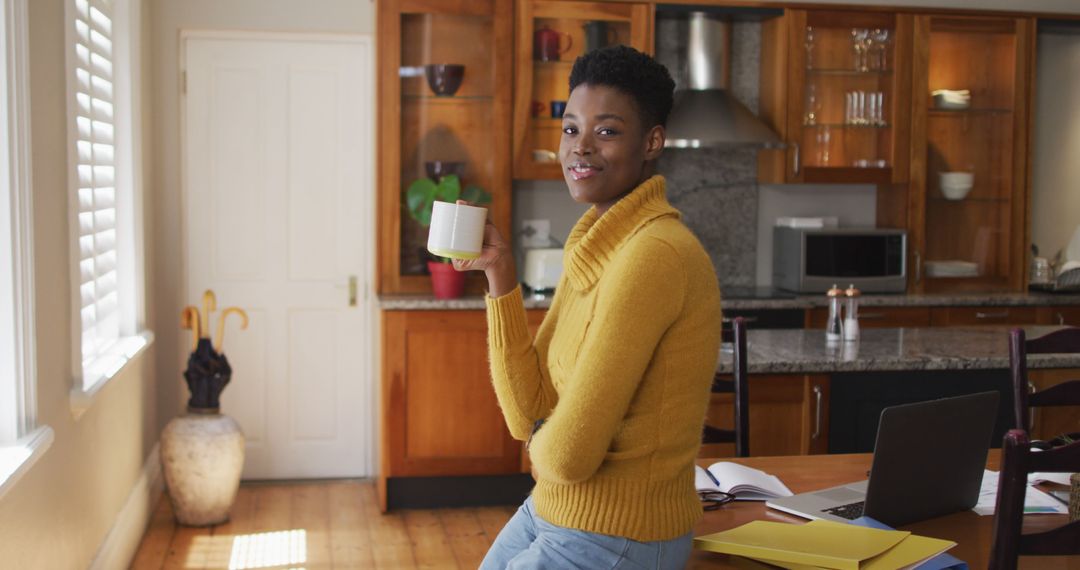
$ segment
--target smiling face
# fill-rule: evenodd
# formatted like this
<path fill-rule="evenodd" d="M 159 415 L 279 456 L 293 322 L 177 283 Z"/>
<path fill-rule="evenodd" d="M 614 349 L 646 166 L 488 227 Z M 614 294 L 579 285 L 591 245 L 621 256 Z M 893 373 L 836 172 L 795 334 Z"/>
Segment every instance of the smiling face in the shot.
<path fill-rule="evenodd" d="M 662 151 L 664 143 L 664 129 L 660 124 L 646 128 L 632 97 L 612 87 L 582 83 L 570 93 L 563 118 L 559 156 L 569 190 L 575 201 L 596 205 L 601 213 L 652 175 L 654 162 Z"/>

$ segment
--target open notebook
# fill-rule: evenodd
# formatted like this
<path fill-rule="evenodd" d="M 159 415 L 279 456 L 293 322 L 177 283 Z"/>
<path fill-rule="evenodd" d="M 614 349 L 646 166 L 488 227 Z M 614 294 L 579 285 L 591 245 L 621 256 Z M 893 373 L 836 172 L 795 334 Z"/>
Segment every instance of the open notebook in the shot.
<path fill-rule="evenodd" d="M 696 478 L 695 483 L 698 491 L 721 491 L 735 496 L 736 500 L 766 500 L 771 498 L 792 496 L 793 494 L 777 477 L 757 469 L 730 462 L 718 462 L 711 465 L 706 469 L 696 465 Z"/>

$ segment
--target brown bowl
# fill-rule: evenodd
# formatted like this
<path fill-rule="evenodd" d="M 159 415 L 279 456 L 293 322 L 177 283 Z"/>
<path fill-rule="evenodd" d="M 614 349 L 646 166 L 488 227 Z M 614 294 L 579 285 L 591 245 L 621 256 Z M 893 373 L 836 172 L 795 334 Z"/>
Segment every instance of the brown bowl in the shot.
<path fill-rule="evenodd" d="M 465 66 L 461 64 L 429 64 L 425 66 L 425 74 L 429 86 L 434 93 L 439 96 L 451 96 L 455 94 L 459 88 L 464 77 Z"/>

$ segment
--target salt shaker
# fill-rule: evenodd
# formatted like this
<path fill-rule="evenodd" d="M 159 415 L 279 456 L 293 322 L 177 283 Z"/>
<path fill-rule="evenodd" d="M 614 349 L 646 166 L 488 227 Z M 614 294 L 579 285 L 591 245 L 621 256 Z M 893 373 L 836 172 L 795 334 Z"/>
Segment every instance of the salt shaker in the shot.
<path fill-rule="evenodd" d="M 827 291 L 827 295 L 829 299 L 829 314 L 826 326 L 826 338 L 827 342 L 835 342 L 840 341 L 843 335 L 843 326 L 841 318 L 841 302 L 844 295 L 844 291 L 840 289 L 834 284 L 832 288 Z"/>
<path fill-rule="evenodd" d="M 845 317 L 843 323 L 843 339 L 846 341 L 857 341 L 859 338 L 858 305 L 858 298 L 862 293 L 851 284 L 844 292 L 846 298 Z"/>

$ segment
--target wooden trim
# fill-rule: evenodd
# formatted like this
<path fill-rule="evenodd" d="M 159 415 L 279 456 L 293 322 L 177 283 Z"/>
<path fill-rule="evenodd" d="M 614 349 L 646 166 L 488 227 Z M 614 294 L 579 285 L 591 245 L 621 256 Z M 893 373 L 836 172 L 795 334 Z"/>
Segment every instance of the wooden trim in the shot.
<path fill-rule="evenodd" d="M 912 92 L 902 88 L 912 83 L 912 50 L 914 18 L 911 14 L 898 14 L 895 21 L 894 44 L 892 121 L 892 157 L 893 161 L 891 183 L 896 184 L 904 184 L 910 180 L 910 155 L 907 151 L 912 145 L 911 121 L 904 121 L 900 118 L 912 116 Z"/>
<path fill-rule="evenodd" d="M 378 35 L 376 45 L 376 59 L 377 81 L 376 108 L 379 109 L 376 135 L 378 156 L 377 165 L 377 232 L 378 238 L 377 257 L 378 273 L 377 292 L 382 293 L 398 292 L 400 288 L 398 276 L 400 241 L 400 217 L 399 200 L 395 189 L 401 186 L 398 172 L 400 141 L 400 126 L 397 121 L 401 114 L 399 77 L 401 40 L 398 25 L 399 12 L 391 2 L 377 2 L 376 7 L 376 16 Z"/>
<path fill-rule="evenodd" d="M 929 99 L 928 76 L 929 58 L 930 16 L 919 15 L 914 17 L 911 52 L 911 92 L 910 165 L 910 173 L 908 191 L 908 265 L 909 293 L 922 293 L 926 284 L 925 271 L 918 264 L 925 260 L 926 185 L 927 151 L 927 111 Z M 917 275 L 922 279 L 916 280 Z"/>
<path fill-rule="evenodd" d="M 788 144 L 802 144 L 802 125 L 806 68 L 805 59 L 805 50 L 789 47 L 803 45 L 807 19 L 807 10 L 790 10 L 787 31 L 787 41 L 789 48 L 787 54 L 787 85 L 786 94 L 787 98 L 786 131 Z M 796 154 L 803 163 L 808 149 L 798 149 L 789 147 L 786 153 L 784 164 L 785 180 L 790 183 L 804 183 L 804 169 L 800 169 L 796 174 L 795 163 Z"/>
<path fill-rule="evenodd" d="M 487 16 L 497 9 L 496 3 L 503 0 L 399 0 L 398 8 L 401 13 L 421 13 L 474 16 Z"/>
<path fill-rule="evenodd" d="M 1029 219 L 1032 182 L 1032 159 L 1031 154 L 1034 125 L 1033 117 L 1034 109 L 1036 25 L 1034 18 L 1017 19 L 1016 26 L 1017 61 L 1014 109 L 1014 184 L 1013 199 L 1011 205 L 1011 223 L 1012 241 L 1010 254 L 1009 289 L 1015 291 L 1025 291 L 1028 281 L 1027 244 L 1031 243 Z"/>
<path fill-rule="evenodd" d="M 786 33 L 790 14 L 763 21 L 761 25 L 761 56 L 759 82 L 759 118 L 777 133 L 783 142 L 789 139 L 787 125 L 787 80 L 789 43 Z M 764 149 L 758 153 L 758 184 L 784 183 L 786 172 L 785 164 L 788 154 L 787 149 Z"/>

